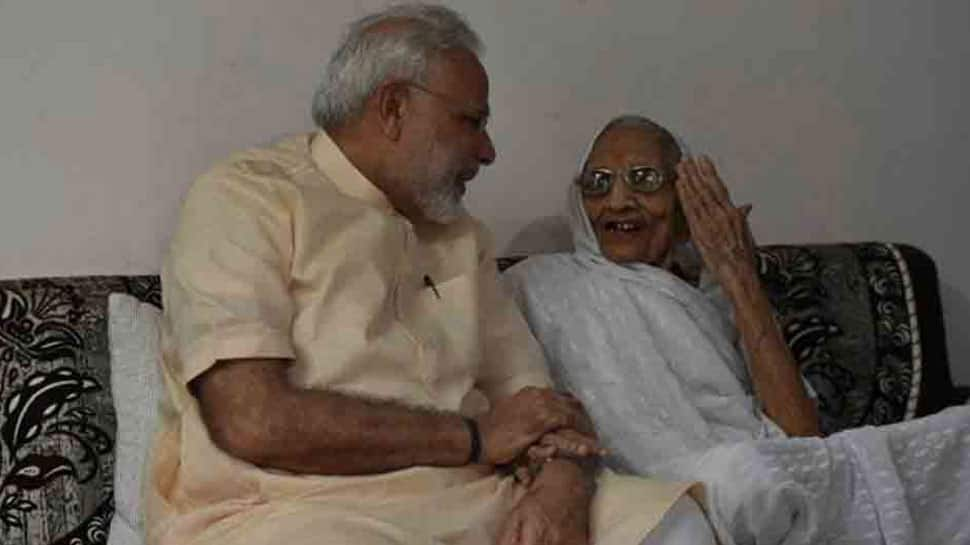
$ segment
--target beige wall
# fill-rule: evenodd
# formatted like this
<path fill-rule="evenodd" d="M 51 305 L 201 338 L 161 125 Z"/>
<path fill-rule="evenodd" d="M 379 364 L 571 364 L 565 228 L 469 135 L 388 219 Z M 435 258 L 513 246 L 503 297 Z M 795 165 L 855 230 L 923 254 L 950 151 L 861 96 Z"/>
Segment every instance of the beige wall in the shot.
<path fill-rule="evenodd" d="M 493 228 L 502 249 L 535 251 L 560 245 L 562 238 L 548 229 L 563 206 L 563 189 L 592 130 L 608 117 L 622 111 L 643 111 L 681 132 L 694 148 L 717 158 L 739 201 L 754 202 L 753 225 L 760 242 L 890 240 L 916 244 L 930 253 L 939 264 L 954 373 L 970 383 L 970 258 L 965 245 L 970 219 L 964 208 L 970 197 L 970 113 L 962 97 L 967 94 L 970 4 L 960 1 L 887 0 L 768 2 L 736 0 L 696 0 L 663 2 L 583 0 L 569 2 L 460 0 L 451 3 L 466 13 L 489 47 L 486 62 L 492 76 L 493 132 L 500 159 L 472 185 L 468 205 Z M 183 192 L 194 176 L 232 150 L 310 127 L 306 108 L 322 62 L 348 19 L 383 3 L 307 0 L 89 0 L 85 2 L 0 0 L 0 277 L 59 274 L 156 272 Z"/>

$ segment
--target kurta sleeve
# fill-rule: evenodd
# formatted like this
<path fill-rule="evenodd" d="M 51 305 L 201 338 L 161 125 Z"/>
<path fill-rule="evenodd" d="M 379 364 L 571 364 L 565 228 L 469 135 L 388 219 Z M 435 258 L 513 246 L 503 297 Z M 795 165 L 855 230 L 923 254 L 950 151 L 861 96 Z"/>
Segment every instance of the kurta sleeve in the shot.
<path fill-rule="evenodd" d="M 481 292 L 484 361 L 477 386 L 491 401 L 510 395 L 527 386 L 551 387 L 552 383 L 549 377 L 543 353 L 518 308 L 499 283 L 494 251 L 489 237 L 483 228 L 483 250 L 479 266 L 479 284 Z"/>
<path fill-rule="evenodd" d="M 259 176 L 244 168 L 237 166 L 218 169 L 200 178 L 188 193 L 162 274 L 166 334 L 162 337 L 167 349 L 176 355 L 169 364 L 179 368 L 171 370 L 183 385 L 204 372 L 218 360 L 238 358 L 294 358 L 290 334 L 293 306 L 288 288 L 293 243 L 291 215 L 282 181 L 269 176 Z"/>

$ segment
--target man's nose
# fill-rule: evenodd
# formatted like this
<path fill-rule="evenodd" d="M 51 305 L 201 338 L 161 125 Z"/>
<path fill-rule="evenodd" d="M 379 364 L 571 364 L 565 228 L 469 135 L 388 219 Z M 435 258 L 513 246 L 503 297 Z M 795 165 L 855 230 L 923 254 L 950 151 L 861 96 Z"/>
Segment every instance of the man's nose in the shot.
<path fill-rule="evenodd" d="M 496 157 L 496 151 L 492 141 L 488 133 L 483 131 L 482 133 L 482 140 L 479 147 L 478 158 L 480 163 L 487 166 L 493 163 Z"/>

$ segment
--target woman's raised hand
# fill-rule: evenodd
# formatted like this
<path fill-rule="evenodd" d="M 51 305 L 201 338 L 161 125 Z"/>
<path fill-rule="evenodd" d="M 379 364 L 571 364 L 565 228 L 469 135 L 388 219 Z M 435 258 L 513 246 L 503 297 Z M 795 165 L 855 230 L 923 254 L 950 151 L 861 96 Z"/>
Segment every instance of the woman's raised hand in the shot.
<path fill-rule="evenodd" d="M 686 158 L 677 165 L 678 179 L 675 186 L 690 229 L 691 238 L 703 258 L 705 265 L 724 287 L 748 275 L 755 274 L 755 246 L 747 221 L 750 205 L 737 207 L 732 203 L 728 190 L 718 174 L 712 161 L 706 156 Z"/>

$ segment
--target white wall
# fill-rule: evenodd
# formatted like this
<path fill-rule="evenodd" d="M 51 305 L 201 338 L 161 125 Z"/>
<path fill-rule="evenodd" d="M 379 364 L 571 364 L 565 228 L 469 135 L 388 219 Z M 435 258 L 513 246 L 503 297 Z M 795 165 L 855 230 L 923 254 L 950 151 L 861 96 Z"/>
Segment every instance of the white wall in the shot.
<path fill-rule="evenodd" d="M 577 0 L 571 2 L 458 0 L 450 3 L 466 13 L 488 46 L 486 64 L 492 76 L 493 133 L 500 159 L 471 186 L 468 206 L 493 227 L 501 247 L 509 251 L 550 249 L 563 241 L 547 229 L 563 206 L 564 187 L 591 132 L 605 119 L 622 111 L 643 111 L 684 134 L 694 149 L 714 155 L 740 201 L 755 203 L 752 224 L 760 242 L 889 240 L 912 243 L 929 252 L 939 265 L 954 375 L 970 383 L 970 258 L 965 249 L 970 216 L 964 209 L 970 198 L 970 112 L 961 95 L 967 94 L 970 2 L 891 0 L 765 2 L 750 0 L 693 0 L 664 2 Z M 310 127 L 307 104 L 323 61 L 332 49 L 346 20 L 384 3 L 379 1 L 259 0 L 0 0 L 0 277 L 95 273 L 155 273 L 182 195 L 193 177 L 232 150 Z"/>

